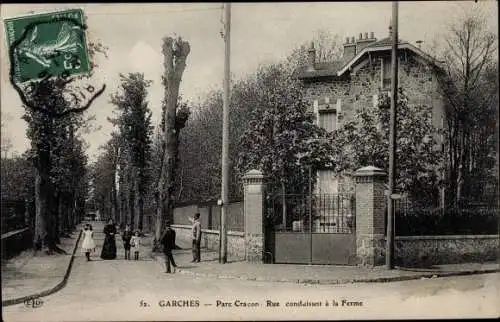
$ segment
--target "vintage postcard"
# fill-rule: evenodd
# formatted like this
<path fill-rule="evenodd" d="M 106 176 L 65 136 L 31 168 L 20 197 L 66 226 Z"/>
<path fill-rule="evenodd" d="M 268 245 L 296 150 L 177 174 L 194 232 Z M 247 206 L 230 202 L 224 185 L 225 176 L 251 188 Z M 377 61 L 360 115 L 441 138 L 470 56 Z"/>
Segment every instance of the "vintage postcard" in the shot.
<path fill-rule="evenodd" d="M 340 320 L 440 318 L 483 318 L 500 316 L 498 106 L 498 5 L 496 1 L 207 3 L 1 4 L 1 178 L 2 314 L 5 321 Z"/>

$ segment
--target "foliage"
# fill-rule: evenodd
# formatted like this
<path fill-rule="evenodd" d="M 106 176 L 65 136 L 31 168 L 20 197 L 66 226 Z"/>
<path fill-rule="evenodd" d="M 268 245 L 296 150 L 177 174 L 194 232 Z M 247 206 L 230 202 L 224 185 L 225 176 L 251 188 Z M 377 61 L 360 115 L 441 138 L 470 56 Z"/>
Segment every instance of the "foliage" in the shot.
<path fill-rule="evenodd" d="M 256 75 L 256 92 L 258 93 L 252 101 L 253 105 L 248 125 L 238 145 L 245 148 L 239 151 L 236 168 L 240 175 L 251 169 L 260 169 L 269 180 L 271 191 L 281 189 L 283 183 L 287 193 L 299 193 L 307 187 L 305 174 L 308 166 L 316 168 L 328 165 L 330 161 L 331 149 L 326 140 L 326 132 L 313 123 L 313 115 L 307 111 L 307 104 L 303 97 L 301 85 L 285 71 L 282 65 L 274 65 L 260 68 Z"/>
<path fill-rule="evenodd" d="M 119 132 L 123 143 L 124 152 L 129 154 L 131 166 L 138 170 L 139 180 L 139 190 L 143 194 L 149 181 L 148 162 L 151 152 L 151 134 L 153 128 L 151 124 L 151 112 L 146 101 L 147 95 L 147 89 L 152 82 L 144 79 L 144 75 L 137 73 L 129 73 L 127 76 L 120 74 L 121 83 L 120 92 L 112 96 L 111 101 L 117 107 L 120 114 L 117 119 L 111 121 L 119 127 Z"/>
<path fill-rule="evenodd" d="M 343 47 L 339 36 L 323 29 L 319 29 L 314 32 L 312 41 L 307 41 L 296 47 L 291 52 L 286 58 L 284 63 L 288 70 L 292 70 L 300 66 L 308 65 L 308 52 L 312 42 L 316 53 L 316 62 L 328 62 L 337 61 L 341 59 L 343 51 Z"/>
<path fill-rule="evenodd" d="M 487 28 L 486 19 L 478 12 L 470 12 L 459 20 L 451 24 L 440 55 L 444 63 L 438 73 L 442 92 L 447 104 L 446 127 L 447 176 L 446 178 L 449 203 L 456 204 L 463 198 L 477 198 L 483 193 L 483 189 L 495 184 L 498 180 L 494 168 L 499 167 L 496 158 L 496 148 L 498 137 L 497 129 L 498 125 L 498 83 L 497 36 Z"/>
<path fill-rule="evenodd" d="M 96 162 L 90 165 L 89 170 L 90 173 L 91 189 L 89 197 L 88 207 L 94 210 L 99 209 L 102 213 L 104 218 L 110 218 L 112 213 L 111 208 L 113 205 L 113 200 L 112 195 L 114 192 L 113 188 L 115 185 L 115 174 L 117 163 L 117 157 L 116 153 L 119 145 L 118 141 L 119 139 L 116 133 L 112 133 L 112 137 L 105 145 L 101 147 L 102 151 L 98 156 Z"/>
<path fill-rule="evenodd" d="M 431 197 L 435 198 L 439 182 L 437 174 L 442 160 L 442 154 L 438 151 L 435 138 L 439 134 L 432 124 L 431 107 L 420 105 L 415 105 L 409 102 L 404 92 L 400 88 L 398 97 L 397 114 L 396 185 L 397 189 L 410 193 L 413 197 L 418 199 Z M 345 121 L 338 130 L 331 134 L 332 145 L 335 149 L 334 158 L 337 171 L 352 171 L 364 166 L 373 165 L 388 171 L 389 159 L 389 124 L 390 112 L 388 95 L 380 93 L 378 108 L 364 108 L 356 110 L 353 118 Z"/>
<path fill-rule="evenodd" d="M 31 163 L 28 160 L 26 155 L 12 158 L 3 158 L 1 164 L 1 200 L 24 200 L 26 199 L 31 200 L 34 196 L 34 170 Z"/>
<path fill-rule="evenodd" d="M 0 119 L 1 123 L 1 133 L 0 137 L 1 145 L 0 153 L 2 154 L 0 158 L 7 158 L 9 152 L 12 148 L 13 144 L 12 143 L 12 138 L 5 128 L 5 121 L 9 121 L 13 118 L 9 114 L 2 111 Z"/>
<path fill-rule="evenodd" d="M 87 87 L 88 92 L 93 95 L 83 103 L 77 94 L 84 95 L 79 92 L 80 87 L 73 85 L 75 80 L 89 80 L 91 74 L 67 78 L 63 77 L 52 77 L 48 76 L 41 80 L 30 82 L 22 98 L 25 105 L 25 112 L 23 119 L 28 123 L 27 136 L 31 143 L 31 147 L 27 153 L 27 159 L 32 162 L 35 175 L 34 197 L 36 206 L 34 237 L 34 245 L 37 250 L 43 249 L 49 253 L 55 252 L 63 252 L 57 246 L 60 236 L 74 229 L 74 225 L 83 217 L 84 201 L 87 195 L 88 178 L 86 170 L 85 144 L 78 134 L 78 129 L 87 126 L 90 118 L 84 118 L 83 113 L 104 90 L 105 86 L 95 93 L 93 87 Z M 96 48 L 91 53 L 91 59 L 98 52 L 104 50 L 95 43 L 90 45 L 91 49 Z"/>
<path fill-rule="evenodd" d="M 408 212 L 396 212 L 395 220 L 396 236 L 402 236 L 439 235 L 494 235 L 498 234 L 498 209 L 482 208 L 484 209 L 472 209 L 450 208 L 443 212 L 440 210 L 419 210 Z"/>
<path fill-rule="evenodd" d="M 218 89 L 210 92 L 198 103 L 192 109 L 192 114 L 180 139 L 179 152 L 179 170 L 177 176 L 176 194 L 178 202 L 215 200 L 220 198 L 221 180 L 222 120 L 222 91 Z M 239 140 L 250 127 L 250 120 L 257 124 L 262 112 L 270 105 L 277 105 L 269 102 L 273 95 L 280 95 L 284 98 L 286 90 L 285 85 L 299 86 L 288 78 L 296 66 L 304 64 L 307 60 L 307 53 L 310 43 L 306 42 L 292 51 L 280 64 L 262 66 L 257 70 L 241 78 L 232 82 L 230 99 L 229 160 L 230 167 L 229 174 L 229 199 L 234 200 L 240 200 L 243 196 L 242 175 L 244 170 L 241 163 L 238 167 L 240 155 L 245 154 L 249 147 Z M 328 61 L 337 59 L 340 55 L 341 47 L 337 36 L 321 30 L 314 35 L 314 40 L 318 61 Z M 315 157 L 317 163 L 323 163 L 320 156 L 328 155 L 328 147 L 323 144 L 321 140 L 314 140 L 295 148 L 299 155 L 303 154 L 302 164 L 312 163 Z M 307 127 L 311 125 L 309 116 L 299 116 L 305 109 L 290 117 L 308 119 L 295 134 L 291 133 L 281 133 L 281 138 L 277 138 L 283 147 L 287 135 L 296 135 L 304 139 L 305 132 L 309 131 Z M 266 112 L 268 117 L 287 110 L 284 106 L 278 110 L 277 106 L 272 112 Z M 304 151 L 316 150 L 317 156 L 310 158 Z M 311 137 L 315 137 L 314 131 L 322 131 L 313 127 Z M 280 86 L 276 87 L 281 81 L 286 81 Z M 317 137 L 322 137 L 323 133 L 317 133 Z M 292 172 L 295 166 L 286 171 Z M 297 92 L 292 87 L 291 92 Z M 290 186 L 296 184 L 289 182 Z M 299 105 L 304 103 L 293 103 Z M 286 103 L 293 100 L 289 99 Z"/>

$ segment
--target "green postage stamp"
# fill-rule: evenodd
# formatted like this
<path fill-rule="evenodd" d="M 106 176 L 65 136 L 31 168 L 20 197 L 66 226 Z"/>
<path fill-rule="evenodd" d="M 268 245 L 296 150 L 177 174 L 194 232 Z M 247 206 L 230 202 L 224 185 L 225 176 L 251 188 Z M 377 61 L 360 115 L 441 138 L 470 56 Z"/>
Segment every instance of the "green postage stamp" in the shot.
<path fill-rule="evenodd" d="M 11 72 L 16 83 L 21 83 L 49 76 L 73 75 L 90 72 L 90 62 L 87 48 L 83 10 L 78 9 L 64 11 L 32 15 L 5 19 L 5 23 L 11 68 Z"/>

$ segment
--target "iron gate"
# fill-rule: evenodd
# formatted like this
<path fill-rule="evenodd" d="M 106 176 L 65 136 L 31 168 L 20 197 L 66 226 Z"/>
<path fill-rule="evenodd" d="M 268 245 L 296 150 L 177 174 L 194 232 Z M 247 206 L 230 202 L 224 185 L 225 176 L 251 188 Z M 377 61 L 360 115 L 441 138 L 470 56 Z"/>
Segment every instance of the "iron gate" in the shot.
<path fill-rule="evenodd" d="M 268 229 L 266 251 L 272 258 L 274 263 L 315 264 L 355 264 L 356 245 L 355 230 L 355 209 L 354 194 L 326 194 L 298 195 L 282 194 L 267 197 L 266 205 Z"/>

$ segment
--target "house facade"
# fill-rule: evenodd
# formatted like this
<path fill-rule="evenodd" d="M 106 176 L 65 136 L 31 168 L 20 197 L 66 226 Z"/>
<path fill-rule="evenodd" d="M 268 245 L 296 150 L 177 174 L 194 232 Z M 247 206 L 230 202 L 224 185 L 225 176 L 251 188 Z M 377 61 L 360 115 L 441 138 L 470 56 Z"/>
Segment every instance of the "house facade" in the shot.
<path fill-rule="evenodd" d="M 312 43 L 308 56 L 308 66 L 302 66 L 295 70 L 295 77 L 301 80 L 305 88 L 306 99 L 311 109 L 316 116 L 316 121 L 318 125 L 329 131 L 334 131 L 342 126 L 343 122 L 352 118 L 356 110 L 360 108 L 378 108 L 379 95 L 390 92 L 391 80 L 391 60 L 392 36 L 390 28 L 388 36 L 379 40 L 371 33 L 360 33 L 358 39 L 354 37 L 345 39 L 343 56 L 339 61 L 327 62 L 316 62 L 315 58 L 316 54 Z M 432 122 L 435 127 L 442 128 L 444 124 L 444 100 L 439 91 L 439 84 L 435 69 L 439 70 L 439 62 L 419 48 L 402 39 L 399 39 L 397 55 L 398 63 L 398 85 L 404 89 L 408 97 L 409 106 L 427 105 L 432 107 Z M 336 176 L 333 170 L 322 170 L 317 173 L 316 193 L 327 194 L 335 194 L 353 190 L 354 185 L 349 176 Z M 438 149 L 443 142 L 441 137 L 437 137 Z"/>

